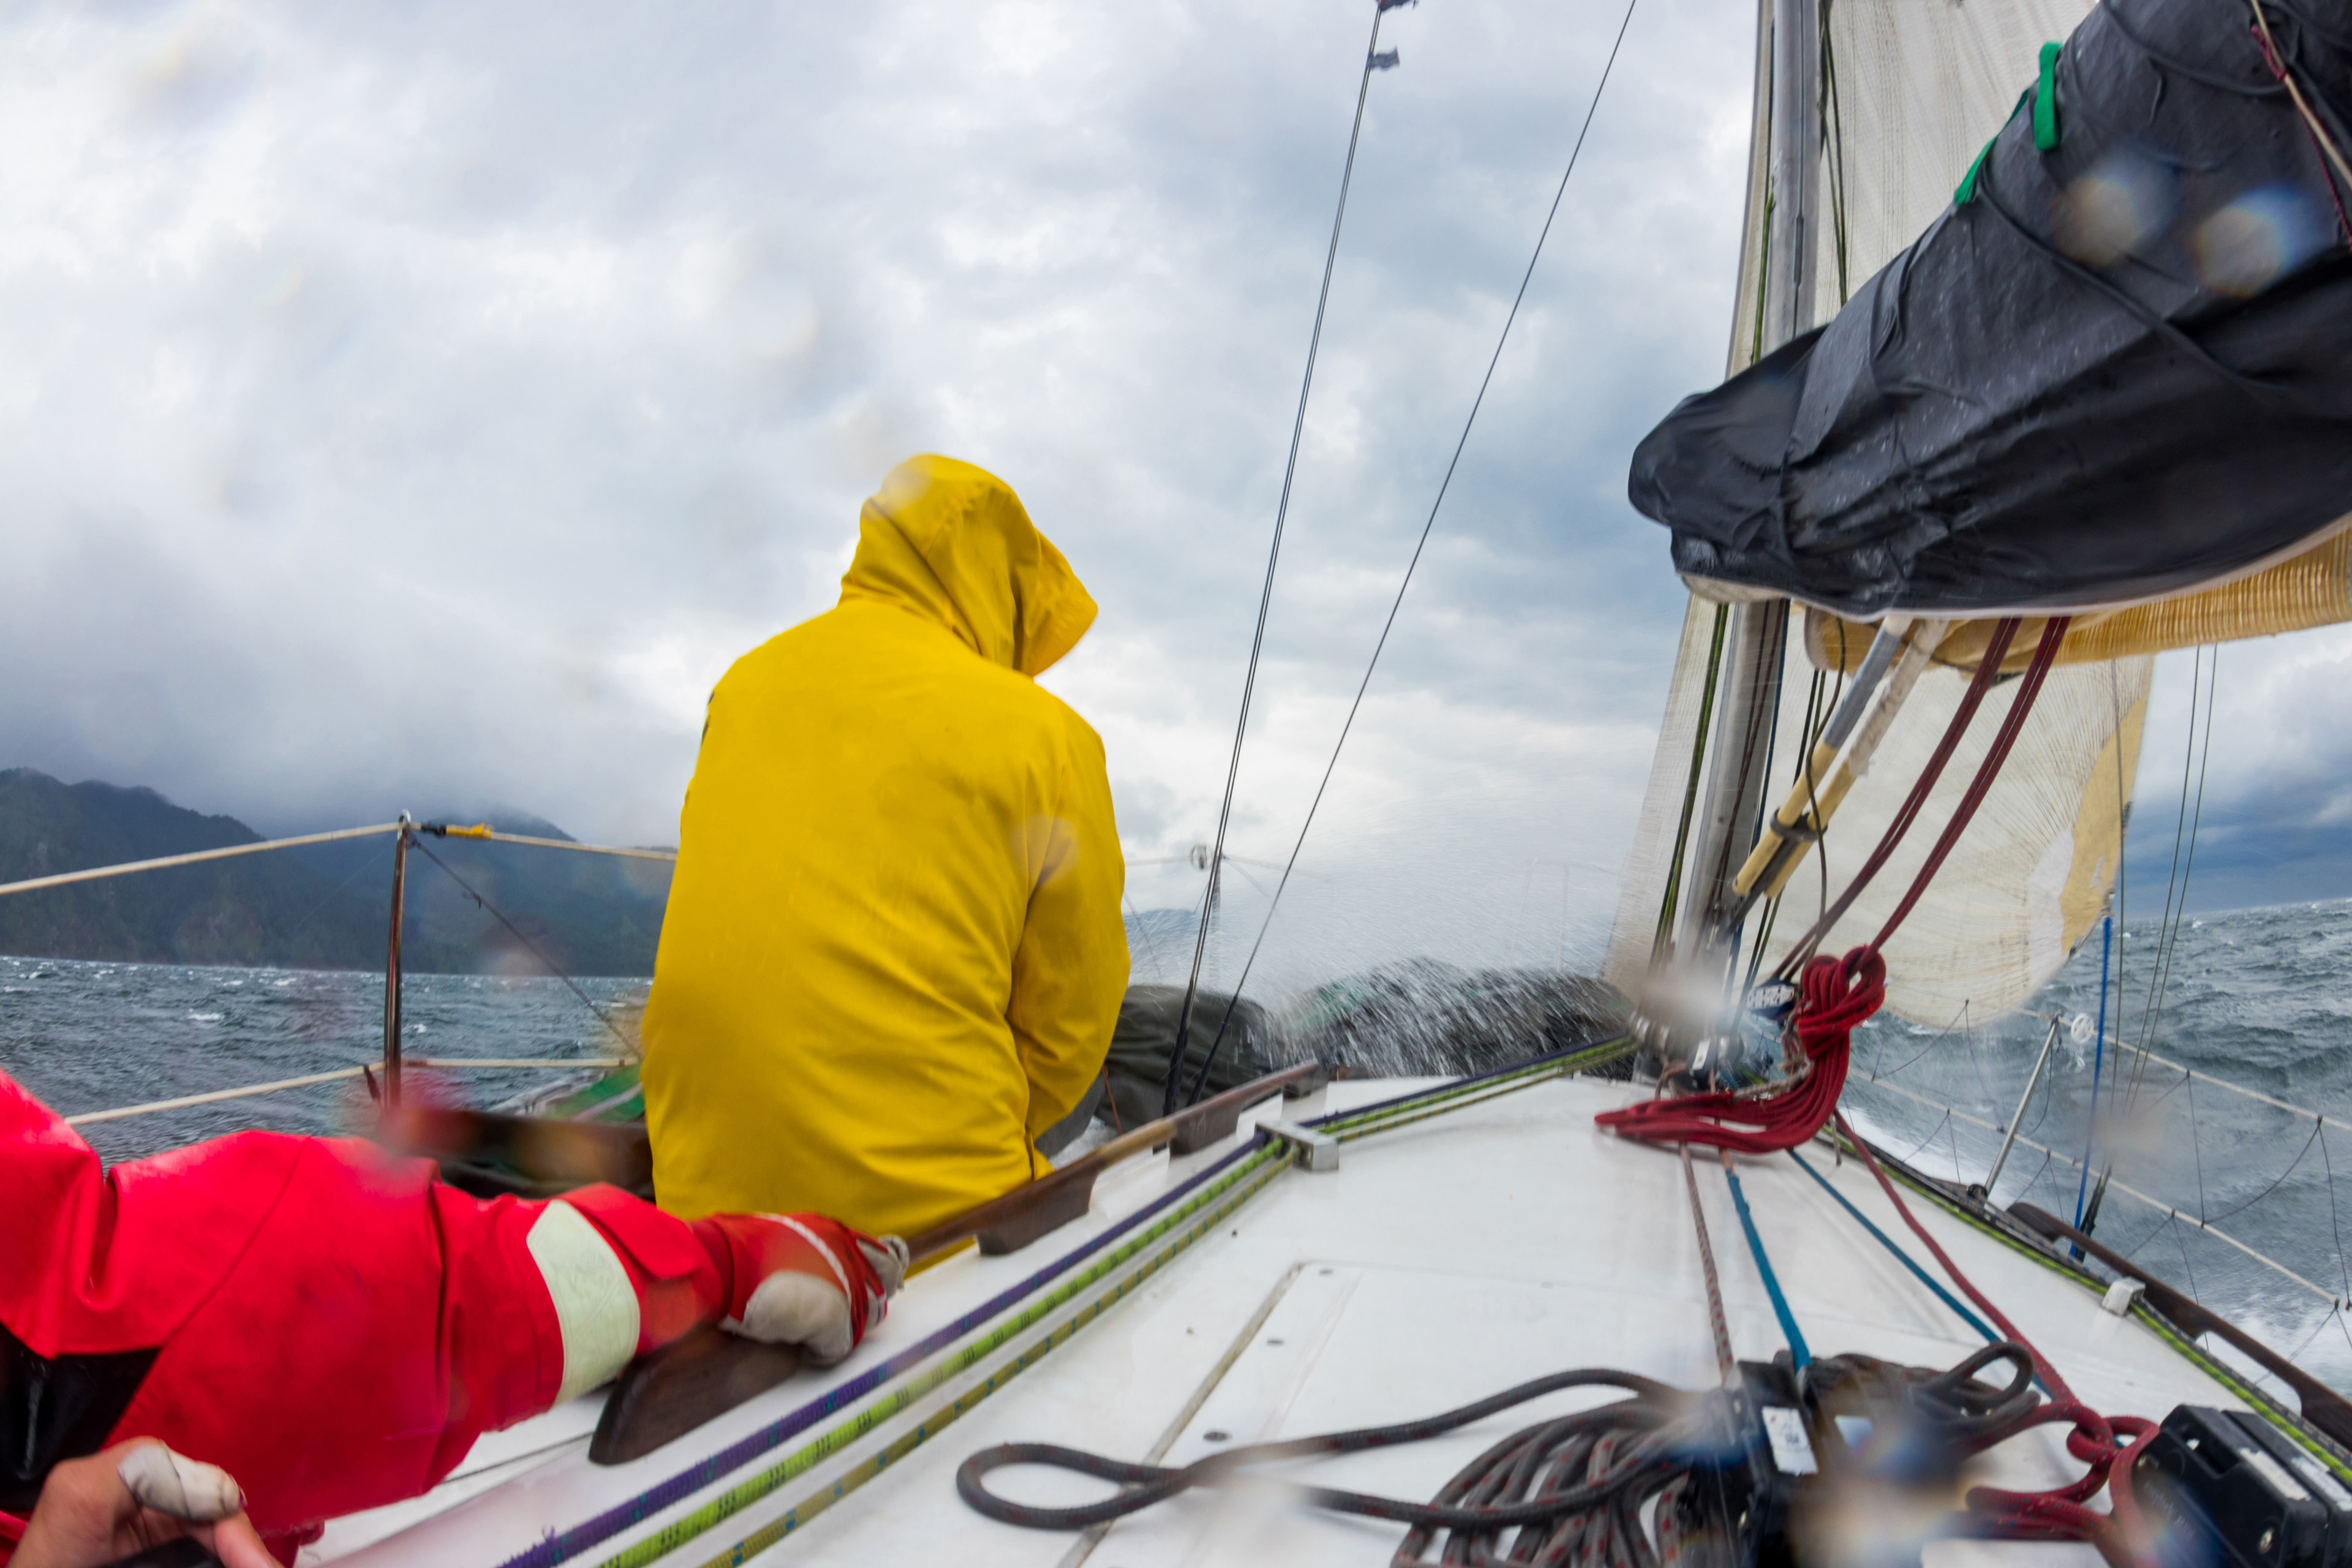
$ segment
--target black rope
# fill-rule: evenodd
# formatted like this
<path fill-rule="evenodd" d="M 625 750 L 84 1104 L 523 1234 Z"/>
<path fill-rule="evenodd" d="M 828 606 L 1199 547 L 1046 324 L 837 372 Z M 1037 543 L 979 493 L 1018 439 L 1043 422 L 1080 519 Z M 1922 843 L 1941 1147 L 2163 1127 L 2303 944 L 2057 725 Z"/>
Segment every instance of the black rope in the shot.
<path fill-rule="evenodd" d="M 564 984 L 623 1047 L 625 1054 L 635 1054 L 636 1047 L 580 986 L 517 926 L 421 842 L 413 838 L 410 845 L 449 876 L 472 901 L 492 916 L 545 967 L 551 974 Z"/>
<path fill-rule="evenodd" d="M 1535 271 L 1639 0 L 1630 0 L 1581 124 L 1554 197 L 1472 405 L 1343 725 L 1232 995 L 1237 999 L 1255 963 L 1334 772 L 1431 534 Z M 1197 1100 L 1234 1011 L 1229 1003 L 1227 1014 L 1193 1082 L 1192 1096 Z M 1185 1038 L 1181 1022 L 1177 1039 L 1181 1047 Z"/>
<path fill-rule="evenodd" d="M 1189 1026 L 1198 990 L 1212 917 L 1216 907 L 1231 811 L 1262 648 L 1320 340 L 1382 18 L 1390 5 L 1376 0 L 1375 17 L 1360 78 L 1359 96 L 1318 297 L 1248 664 L 1214 840 L 1207 869 L 1208 879 L 1187 987 L 1177 1022 L 1174 1046 L 1163 1095 L 1163 1115 L 1177 1110 L 1181 1068 L 1189 1046 Z"/>
<path fill-rule="evenodd" d="M 2188 1255 L 2177 1212 L 2169 1215 L 2169 1226 L 2189 1279 L 2189 1293 L 2193 1300 L 2200 1300 L 2200 1297 L 2197 1288 L 2193 1264 Z"/>
<path fill-rule="evenodd" d="M 1906 1156 L 1902 1163 L 1906 1165 L 1914 1163 L 1918 1156 L 1951 1121 L 1950 1112 L 1948 1109 L 1944 1115 L 1925 1139 Z"/>
<path fill-rule="evenodd" d="M 1392 1565 L 1422 1563 L 1441 1530 L 1451 1534 L 1437 1560 L 1445 1563 L 1578 1563 L 1656 1568 L 1662 1556 L 1682 1558 L 1675 1546 L 1684 1487 L 1746 1441 L 1730 1392 L 1691 1394 L 1624 1372 L 1581 1368 L 1533 1380 L 1472 1405 L 1417 1421 L 1240 1447 L 1176 1468 L 1131 1463 L 1048 1443 L 1004 1443 L 971 1455 L 957 1470 L 957 1490 L 967 1505 L 989 1519 L 1027 1529 L 1077 1531 L 1108 1524 L 1195 1488 L 1265 1484 L 1258 1468 L 1284 1459 L 1355 1453 L 1435 1437 L 1543 1395 L 1581 1386 L 1620 1387 L 1633 1396 L 1521 1428 L 1476 1456 L 1426 1504 L 1318 1486 L 1298 1486 L 1296 1495 L 1315 1507 L 1410 1525 L 1391 1560 Z M 2024 1429 L 2038 1414 L 2032 1352 L 2015 1342 L 1996 1341 L 1947 1371 L 1908 1367 L 1849 1353 L 1815 1361 L 1809 1376 L 1843 1402 L 1896 1403 L 1962 1453 L 1982 1451 Z M 991 1472 L 1013 1465 L 1042 1465 L 1120 1484 L 1120 1491 L 1094 1503 L 1055 1508 L 1016 1503 L 988 1489 Z M 1979 1382 L 1975 1373 L 1998 1363 L 2012 1368 L 2006 1386 Z M 1520 1531 L 1506 1555 L 1504 1535 Z"/>
<path fill-rule="evenodd" d="M 957 1470 L 958 1495 L 975 1510 L 998 1521 L 1034 1529 L 1078 1530 L 1119 1519 L 1189 1489 L 1244 1482 L 1252 1467 L 1311 1455 L 1342 1455 L 1428 1439 L 1549 1394 L 1570 1388 L 1601 1386 L 1623 1389 L 1634 1395 L 1527 1429 L 1489 1450 L 1428 1504 L 1319 1487 L 1301 1487 L 1301 1495 L 1314 1506 L 1434 1530 L 1495 1532 L 1604 1507 L 1641 1483 L 1644 1501 L 1686 1464 L 1695 1415 L 1713 1412 L 1717 1396 L 1694 1396 L 1631 1373 L 1578 1368 L 1533 1380 L 1468 1405 L 1420 1420 L 1234 1447 L 1178 1468 L 1136 1464 L 1047 1443 L 1001 1444 L 971 1455 Z M 988 1489 L 984 1478 L 1008 1465 L 1041 1465 L 1121 1483 L 1123 1490 L 1098 1502 L 1057 1509 L 1011 1502 Z M 1565 1481 L 1568 1474 L 1584 1470 L 1599 1440 L 1618 1433 L 1633 1435 L 1593 1480 L 1545 1491 L 1528 1483 Z M 1513 1501 L 1461 1502 L 1475 1489 L 1491 1497 L 1491 1489 L 1463 1482 L 1475 1470 L 1480 1479 L 1496 1468 L 1522 1482 Z"/>
<path fill-rule="evenodd" d="M 1929 1040 L 1928 1044 L 1916 1054 L 1894 1069 L 1893 1073 L 1903 1072 L 1924 1058 L 1947 1037 L 1954 1028 L 1961 1026 L 1968 1017 L 1969 1003 L 1964 1001 L 1961 1008 L 1953 1020 Z M 1869 1080 L 1874 1083 L 1882 1076 L 1877 1069 L 1877 1060 L 1884 1055 L 1883 1035 L 1878 1057 L 1874 1057 Z"/>

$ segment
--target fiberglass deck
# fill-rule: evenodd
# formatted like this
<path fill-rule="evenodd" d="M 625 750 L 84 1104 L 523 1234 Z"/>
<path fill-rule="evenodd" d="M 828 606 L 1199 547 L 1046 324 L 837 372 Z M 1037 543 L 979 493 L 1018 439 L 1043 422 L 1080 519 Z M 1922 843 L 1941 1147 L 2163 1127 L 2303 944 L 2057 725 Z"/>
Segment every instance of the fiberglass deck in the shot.
<path fill-rule="evenodd" d="M 719 1499 L 1003 1323 L 1003 1316 L 683 1500 L 562 1560 L 706 1564 L 792 1513 L 796 1527 L 755 1555 L 765 1562 L 948 1562 L 959 1568 L 1168 1568 L 1205 1563 L 1385 1563 L 1402 1527 L 1312 1512 L 1274 1489 L 1181 1497 L 1093 1537 L 1020 1530 L 979 1518 L 956 1498 L 952 1475 L 966 1455 L 999 1441 L 1045 1440 L 1130 1458 L 1184 1464 L 1217 1447 L 1431 1415 L 1562 1367 L 1611 1365 L 1695 1389 L 1716 1382 L 1697 1247 L 1676 1157 L 1599 1132 L 1591 1116 L 1648 1090 L 1586 1079 L 1557 1079 L 1345 1144 L 1337 1172 L 1286 1169 L 1157 1271 L 1122 1289 L 1127 1265 L 844 1447 L 683 1540 Z M 603 1469 L 584 1457 L 602 1392 L 483 1441 L 457 1474 L 425 1499 L 334 1522 L 303 1563 L 497 1565 L 647 1490 L 891 1358 L 1233 1152 L 1259 1119 L 1353 1109 L 1424 1085 L 1390 1080 L 1333 1084 L 1326 1105 L 1275 1100 L 1245 1115 L 1238 1139 L 1182 1160 L 1143 1158 L 1107 1173 L 1088 1216 L 1011 1257 L 959 1256 L 911 1281 L 882 1329 L 844 1366 L 798 1378 L 643 1460 Z M 1764 1244 L 1814 1355 L 1856 1351 L 1927 1366 L 1954 1363 L 1984 1342 L 1784 1155 L 1738 1164 Z M 1938 1240 L 2096 1408 L 2159 1417 L 2177 1404 L 2242 1405 L 2139 1321 L 2108 1315 L 2093 1291 L 1913 1197 Z M 1543 1414 L 1612 1395 L 1557 1394 L 1439 1439 L 1303 1467 L 1330 1484 L 1424 1500 L 1476 1451 Z M 1736 1353 L 1767 1360 L 1785 1344 L 1719 1172 L 1708 1160 L 1697 1170 Z M 2038 1488 L 2074 1476 L 2054 1429 L 2044 1427 L 1998 1449 L 1984 1479 Z M 2089 1547 L 1937 1542 L 1928 1568 L 1958 1568 L 1993 1552 L 2006 1563 L 2097 1564 Z M 1932 1269 L 1864 1169 L 1809 1147 L 1806 1159 Z M 1044 1470 L 1003 1470 L 998 1489 L 1028 1501 L 1063 1503 L 1102 1495 L 1102 1486 Z M 835 1502 L 834 1485 L 890 1461 Z M 942 1426 L 939 1413 L 961 1393 L 965 1411 Z"/>

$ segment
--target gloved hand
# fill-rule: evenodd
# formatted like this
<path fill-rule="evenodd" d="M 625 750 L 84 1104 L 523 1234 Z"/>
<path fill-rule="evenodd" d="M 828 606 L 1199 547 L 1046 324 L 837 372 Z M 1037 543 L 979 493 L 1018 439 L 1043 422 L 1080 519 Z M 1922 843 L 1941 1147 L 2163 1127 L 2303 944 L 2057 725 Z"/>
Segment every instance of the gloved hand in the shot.
<path fill-rule="evenodd" d="M 843 1360 L 885 1316 L 887 1300 L 901 1287 L 909 1257 L 905 1242 L 897 1237 L 872 1237 L 821 1215 L 720 1215 L 694 1222 L 694 1231 L 719 1268 L 725 1290 L 721 1327 L 761 1342 L 794 1345 L 811 1363 L 826 1366 Z"/>

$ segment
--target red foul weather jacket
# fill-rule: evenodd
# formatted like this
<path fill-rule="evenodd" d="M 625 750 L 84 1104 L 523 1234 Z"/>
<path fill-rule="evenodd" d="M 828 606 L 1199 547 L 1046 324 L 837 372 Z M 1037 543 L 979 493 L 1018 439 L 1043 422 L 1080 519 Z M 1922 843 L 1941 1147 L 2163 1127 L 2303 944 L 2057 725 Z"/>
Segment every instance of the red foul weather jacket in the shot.
<path fill-rule="evenodd" d="M 0 1073 L 0 1515 L 28 1513 L 50 1466 L 132 1436 L 149 1436 L 226 1469 L 246 1489 L 254 1523 L 284 1559 L 327 1518 L 419 1494 L 450 1472 L 478 1436 L 599 1384 L 630 1358 L 720 1314 L 732 1285 L 695 1228 L 613 1187 L 582 1189 L 559 1201 L 480 1200 L 441 1184 L 431 1163 L 389 1156 L 365 1142 L 245 1132 L 103 1171 L 94 1151 L 47 1108 Z M 18 1532 L 0 1516 L 0 1560 Z"/>

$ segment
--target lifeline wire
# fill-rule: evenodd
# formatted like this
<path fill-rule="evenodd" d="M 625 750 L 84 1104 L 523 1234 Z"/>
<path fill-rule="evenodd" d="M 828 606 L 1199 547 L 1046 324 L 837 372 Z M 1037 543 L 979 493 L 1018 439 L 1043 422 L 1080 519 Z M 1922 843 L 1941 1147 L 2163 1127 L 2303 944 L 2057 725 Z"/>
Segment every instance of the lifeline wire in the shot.
<path fill-rule="evenodd" d="M 1630 0 L 1585 115 L 1546 218 L 1460 436 L 1310 806 L 1233 993 L 1237 999 L 1243 990 L 1328 787 L 1432 531 L 1527 292 L 1639 0 Z M 1233 1015 L 1231 1007 L 1193 1083 L 1192 1095 L 1197 1098 Z M 1197 943 L 1193 979 L 1197 984 L 1200 960 Z M 1181 1020 L 1177 1037 L 1180 1043 L 1187 1039 Z M 1232 784 L 1229 777 L 1226 806 L 1230 806 Z M 1191 994 L 1188 990 L 1186 1013 L 1189 1017 Z"/>
<path fill-rule="evenodd" d="M 1211 917 L 1217 905 L 1227 830 L 1293 483 L 1323 325 L 1382 17 L 1398 0 L 1375 0 L 1375 16 L 1365 60 L 1339 200 L 1330 236 L 1286 469 L 1215 837 L 1207 868 L 1208 877 L 1188 983 L 1176 1027 L 1174 1047 L 1164 1090 L 1162 1115 L 1172 1115 L 1177 1109 L 1181 1067 L 1189 1048 L 1189 1024 L 1199 986 Z M 1206 1081 L 1206 1062 L 1200 1077 Z"/>

